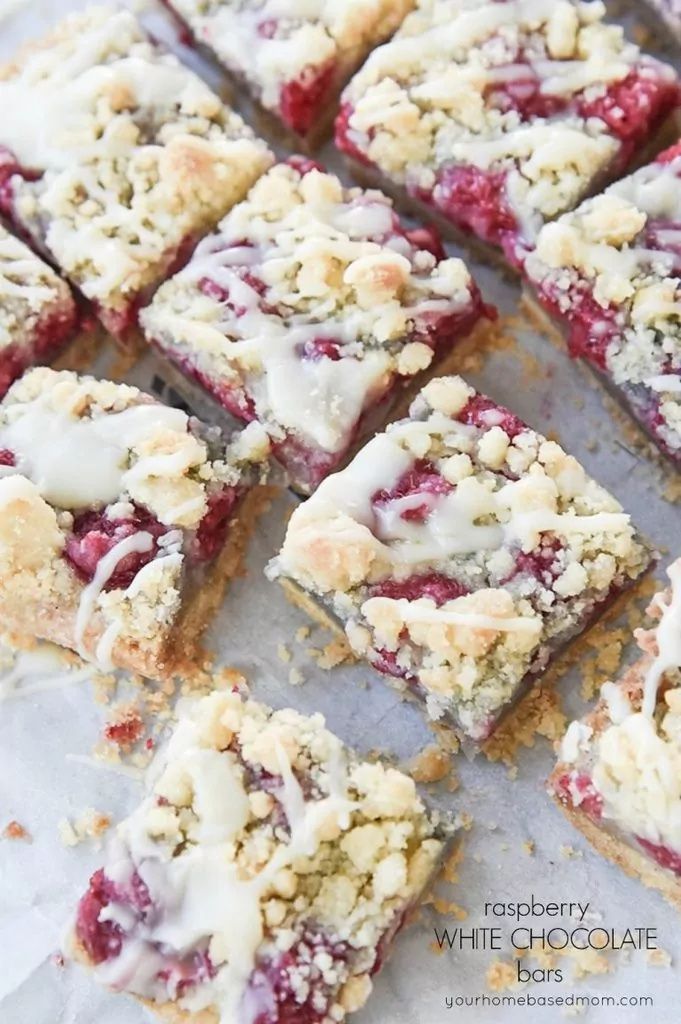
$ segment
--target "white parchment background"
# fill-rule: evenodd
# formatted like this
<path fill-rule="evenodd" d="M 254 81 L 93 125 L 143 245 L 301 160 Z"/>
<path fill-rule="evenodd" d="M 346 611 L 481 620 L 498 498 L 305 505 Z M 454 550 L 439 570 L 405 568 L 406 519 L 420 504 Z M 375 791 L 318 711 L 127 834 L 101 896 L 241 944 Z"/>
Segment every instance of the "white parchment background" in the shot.
<path fill-rule="evenodd" d="M 102 992 L 81 969 L 54 963 L 63 927 L 102 854 L 90 843 L 67 849 L 59 839 L 58 822 L 93 806 L 118 818 L 133 808 L 142 790 L 139 780 L 96 767 L 86 759 L 100 737 L 107 710 L 95 703 L 89 683 L 84 682 L 0 703 L 0 830 L 12 818 L 29 828 L 33 843 L 0 841 L 0 1023 L 7 1024 L 138 1024 L 151 1018 L 134 1001 Z M 520 753 L 518 778 L 512 782 L 501 765 L 458 759 L 462 788 L 453 796 L 444 786 L 428 788 L 433 803 L 470 812 L 475 822 L 467 835 L 459 884 L 450 895 L 470 913 L 464 927 L 499 924 L 507 936 L 513 923 L 483 917 L 484 902 L 525 900 L 588 901 L 598 923 L 621 930 L 640 926 L 657 928 L 658 944 L 673 955 L 671 969 L 650 967 L 641 953 L 613 964 L 613 972 L 572 982 L 534 985 L 524 991 L 536 997 L 578 994 L 615 997 L 654 996 L 655 1008 L 591 1006 L 585 1019 L 604 1024 L 681 1020 L 678 963 L 681 951 L 678 916 L 660 899 L 597 858 L 545 797 L 543 786 L 553 760 L 548 742 L 540 740 L 535 748 Z M 233 586 L 209 637 L 222 663 L 245 669 L 256 695 L 278 706 L 289 703 L 304 711 L 322 710 L 333 729 L 362 752 L 378 747 L 403 760 L 433 740 L 417 708 L 400 702 L 370 670 L 359 667 L 320 672 L 291 639 L 305 619 L 261 573 L 280 541 L 289 496 L 284 496 L 261 524 L 249 555 L 249 575 Z M 627 446 L 627 435 L 604 407 L 603 392 L 585 369 L 528 328 L 517 332 L 521 347 L 542 360 L 543 374 L 530 374 L 516 351 L 494 353 L 470 380 L 544 432 L 556 437 L 617 495 L 649 538 L 664 551 L 662 565 L 681 548 L 681 511 L 663 499 L 660 468 Z M 367 1008 L 356 1017 L 357 1024 L 535 1023 L 564 1020 L 564 1009 L 477 1006 L 447 1010 L 444 998 L 486 994 L 485 971 L 500 954 L 481 952 L 433 954 L 433 927 L 458 924 L 427 910 L 420 923 L 402 936 Z M 0 61 L 10 57 L 18 42 L 39 32 L 76 3 L 0 0 Z M 485 295 L 509 314 L 517 306 L 518 290 L 490 269 L 473 266 Z M 276 650 L 287 642 L 307 682 L 293 689 Z M 576 670 L 560 682 L 567 710 L 580 713 L 579 676 Z M 146 387 L 158 365 L 150 357 L 129 376 Z M 214 70 L 183 53 L 214 84 L 222 81 Z M 153 27 L 168 40 L 167 24 L 155 14 Z M 559 847 L 570 844 L 581 854 L 565 860 Z M 322 646 L 328 638 L 315 629 L 310 642 Z M 526 839 L 536 843 L 533 857 L 521 848 Z M 330 150 L 322 156 L 330 166 L 339 166 Z M 547 919 L 531 923 L 538 926 L 556 923 Z"/>

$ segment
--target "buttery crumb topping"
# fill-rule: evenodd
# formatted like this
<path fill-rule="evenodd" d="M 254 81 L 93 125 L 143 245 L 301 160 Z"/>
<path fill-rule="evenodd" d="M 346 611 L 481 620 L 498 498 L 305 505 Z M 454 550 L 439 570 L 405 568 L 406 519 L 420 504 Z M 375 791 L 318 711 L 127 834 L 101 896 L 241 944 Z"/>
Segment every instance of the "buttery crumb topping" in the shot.
<path fill-rule="evenodd" d="M 600 2 L 521 0 L 482 3 L 477 0 L 421 0 L 390 42 L 375 50 L 345 90 L 349 144 L 394 180 L 419 194 L 437 192 L 440 173 L 452 166 L 471 166 L 488 172 L 503 171 L 505 199 L 525 234 L 531 237 L 544 220 L 574 206 L 591 183 L 613 163 L 621 147 L 616 129 L 589 107 L 634 71 L 651 80 L 674 82 L 674 70 L 644 55 L 624 38 L 621 26 L 604 24 L 605 5 Z"/>
<path fill-rule="evenodd" d="M 370 975 L 406 911 L 415 904 L 438 863 L 447 829 L 428 817 L 410 778 L 382 764 L 359 761 L 325 728 L 321 715 L 307 717 L 288 709 L 275 711 L 233 692 L 217 692 L 181 707 L 178 728 L 152 770 L 152 788 L 140 808 L 119 826 L 98 886 L 112 893 L 94 923 L 88 908 L 95 889 L 82 900 L 75 933 L 103 983 L 163 1004 L 171 1001 L 187 1012 L 211 1011 L 224 1024 L 252 1015 L 275 1001 L 302 1013 L 311 1007 L 325 1024 L 339 1022 L 365 1002 L 371 991 Z M 102 956 L 97 937 L 104 921 L 116 925 L 118 951 Z M 140 914 L 128 894 L 132 893 L 153 912 Z M 179 963 L 183 984 L 178 987 L 175 972 Z"/>
<path fill-rule="evenodd" d="M 436 355 L 431 335 L 439 319 L 476 313 L 479 293 L 461 259 L 437 259 L 403 229 L 388 199 L 379 192 L 344 188 L 337 177 L 313 166 L 278 164 L 258 181 L 245 201 L 234 208 L 221 223 L 217 233 L 201 242 L 188 266 L 163 286 L 140 318 L 146 333 L 183 363 L 187 360 L 202 374 L 249 397 L 260 420 L 276 440 L 292 431 L 329 453 L 345 446 L 364 409 L 383 395 L 395 376 L 410 377 L 428 367 Z"/>
<path fill-rule="evenodd" d="M 0 358 L 4 349 L 31 343 L 34 338 L 36 330 L 52 314 L 62 313 L 65 317 L 73 315 L 74 305 L 68 287 L 47 264 L 34 255 L 26 245 L 8 232 L 0 224 Z"/>
<path fill-rule="evenodd" d="M 474 390 L 458 376 L 431 380 L 411 407 L 409 419 L 394 424 L 362 449 L 347 469 L 327 479 L 291 517 L 283 548 L 268 570 L 271 576 L 288 578 L 320 598 L 344 624 L 351 645 L 385 672 L 405 679 L 422 691 L 432 715 L 451 714 L 465 732 L 480 738 L 528 674 L 541 670 L 559 641 L 581 629 L 602 600 L 643 571 L 649 556 L 617 501 L 585 473 L 575 459 Z"/>
<path fill-rule="evenodd" d="M 209 230 L 271 162 L 267 149 L 196 75 L 148 41 L 132 13 L 105 6 L 67 17 L 51 35 L 24 50 L 16 62 L 0 70 L 0 144 L 18 164 L 10 178 L 11 214 L 42 245 L 85 294 L 102 307 L 120 311 L 136 294 L 159 278 L 184 243 Z"/>
<path fill-rule="evenodd" d="M 681 283 L 678 254 L 681 238 L 681 154 L 662 162 L 651 163 L 541 230 L 535 250 L 528 258 L 524 269 L 544 300 L 571 324 L 579 317 L 584 293 L 593 297 L 590 318 L 593 335 L 603 339 L 594 356 L 671 454 L 681 458 Z"/>

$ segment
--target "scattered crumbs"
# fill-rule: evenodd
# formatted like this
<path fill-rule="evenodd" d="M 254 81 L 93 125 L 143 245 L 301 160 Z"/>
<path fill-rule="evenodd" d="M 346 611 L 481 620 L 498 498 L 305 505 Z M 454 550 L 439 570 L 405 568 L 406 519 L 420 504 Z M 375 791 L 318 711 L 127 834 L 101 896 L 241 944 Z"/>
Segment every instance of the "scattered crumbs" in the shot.
<path fill-rule="evenodd" d="M 429 947 L 430 952 L 438 956 L 442 956 L 444 953 L 444 947 L 437 942 L 437 940 L 432 940 L 429 944 L 428 949 Z"/>
<path fill-rule="evenodd" d="M 64 956 L 60 953 L 54 953 L 50 958 L 52 964 L 57 967 L 61 969 L 65 966 L 65 961 Z"/>
<path fill-rule="evenodd" d="M 298 686 L 304 683 L 305 678 L 302 672 L 296 667 L 292 667 L 289 672 L 288 681 L 291 686 Z"/>
<path fill-rule="evenodd" d="M 88 807 L 73 823 L 66 818 L 61 819 L 58 823 L 58 829 L 61 841 L 66 846 L 74 846 L 84 841 L 98 839 L 111 826 L 111 819 L 109 815 Z"/>
<path fill-rule="evenodd" d="M 284 663 L 288 663 L 292 660 L 292 656 L 290 651 L 286 645 L 280 643 L 277 647 L 277 655 L 280 661 Z"/>
<path fill-rule="evenodd" d="M 535 842 L 532 840 L 525 840 L 522 844 L 522 848 L 525 853 L 529 856 L 533 856 L 535 852 Z"/>
<path fill-rule="evenodd" d="M 456 884 L 459 880 L 458 869 L 463 859 L 464 853 L 464 847 L 463 842 L 458 842 L 451 854 L 445 859 L 439 876 L 445 881 L 451 884 Z"/>
<path fill-rule="evenodd" d="M 507 776 L 511 781 L 515 781 L 518 776 L 518 766 L 515 764 L 508 766 L 507 772 Z"/>
<path fill-rule="evenodd" d="M 431 895 L 427 901 L 439 914 L 453 916 L 457 921 L 462 921 L 468 918 L 468 912 L 465 908 L 454 902 L 445 898 L 440 897 L 436 895 Z"/>
<path fill-rule="evenodd" d="M 560 855 L 566 859 L 578 859 L 583 857 L 583 853 L 580 851 L 569 845 L 561 845 L 559 848 Z"/>
<path fill-rule="evenodd" d="M 513 988 L 518 986 L 517 971 L 515 965 L 502 960 L 498 960 L 491 963 L 486 972 L 486 984 L 489 990 L 496 992 L 504 991 L 506 989 Z"/>
<path fill-rule="evenodd" d="M 338 637 L 334 639 L 324 646 L 321 650 L 313 648 L 308 648 L 308 654 L 316 663 L 319 668 L 323 670 L 329 670 L 343 663 L 356 661 L 355 655 L 352 652 L 346 639 Z"/>
<path fill-rule="evenodd" d="M 596 974 L 604 974 L 609 972 L 611 968 L 608 958 L 600 951 L 593 949 L 579 949 L 568 947 L 564 952 L 567 957 L 573 960 L 573 977 L 577 979 Z"/>
<path fill-rule="evenodd" d="M 308 639 L 311 633 L 311 626 L 303 625 L 296 630 L 295 637 L 296 642 L 300 644 L 301 643 Z"/>
<path fill-rule="evenodd" d="M 470 831 L 473 825 L 474 820 L 471 814 L 465 811 L 461 811 L 458 816 L 458 821 L 461 827 L 466 831 Z"/>
<path fill-rule="evenodd" d="M 406 766 L 407 773 L 418 783 L 429 783 L 441 781 L 448 775 L 451 762 L 449 754 L 436 744 L 431 744 L 422 749 Z"/>
<path fill-rule="evenodd" d="M 653 949 L 647 951 L 646 960 L 649 965 L 655 967 L 662 967 L 666 968 L 671 966 L 672 962 L 672 957 L 667 951 L 661 948 Z"/>
<path fill-rule="evenodd" d="M 662 497 L 668 502 L 674 504 L 681 502 L 681 477 L 675 477 L 666 483 L 662 491 Z"/>
<path fill-rule="evenodd" d="M 552 741 L 559 739 L 565 731 L 567 720 L 562 710 L 558 692 L 551 688 L 542 687 L 530 691 L 517 707 L 511 710 L 494 734 L 484 745 L 482 750 L 490 761 L 500 761 L 509 766 L 513 765 L 516 754 L 520 747 L 534 747 L 536 736 L 541 736 Z"/>
<path fill-rule="evenodd" d="M 32 838 L 27 829 L 16 820 L 12 820 L 4 828 L 1 837 L 4 839 L 18 841 L 32 842 Z"/>
<path fill-rule="evenodd" d="M 140 739 L 144 731 L 144 723 L 137 704 L 133 702 L 119 704 L 112 709 L 112 714 L 105 726 L 103 732 L 105 740 L 116 745 L 124 751 L 130 750 Z"/>

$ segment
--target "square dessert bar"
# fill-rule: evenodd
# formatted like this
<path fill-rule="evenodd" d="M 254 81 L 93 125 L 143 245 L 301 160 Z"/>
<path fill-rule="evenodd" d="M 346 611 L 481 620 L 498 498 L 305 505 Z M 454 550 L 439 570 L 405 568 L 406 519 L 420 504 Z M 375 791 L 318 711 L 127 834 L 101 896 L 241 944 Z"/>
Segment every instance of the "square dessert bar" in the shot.
<path fill-rule="evenodd" d="M 524 252 L 544 222 L 569 209 L 606 179 L 619 174 L 644 144 L 651 141 L 680 98 L 679 84 L 672 68 L 640 53 L 638 47 L 624 39 L 620 26 L 603 24 L 605 6 L 600 2 L 522 0 L 422 0 L 391 41 L 374 51 L 344 92 L 336 132 L 337 145 L 356 162 L 442 216 L 440 220 L 502 251 L 511 265 L 521 266 Z"/>
<path fill-rule="evenodd" d="M 344 471 L 330 477 L 293 513 L 281 551 L 269 568 L 269 575 L 316 601 L 343 625 L 352 648 L 404 690 L 424 700 L 431 718 L 444 718 L 462 736 L 478 742 L 489 736 L 503 712 L 546 667 L 551 657 L 569 640 L 587 627 L 607 603 L 646 569 L 650 556 L 617 501 L 585 473 L 575 459 L 456 376 L 429 381 L 412 405 L 409 418 L 395 423 L 367 444 Z"/>
<path fill-rule="evenodd" d="M 269 445 L 263 430 L 255 423 L 226 445 L 217 429 L 206 426 L 177 409 L 166 407 L 133 387 L 38 367 L 28 372 L 11 387 L 0 406 L 0 617 L 6 630 L 51 641 L 74 650 L 106 670 L 119 666 L 154 677 L 170 671 L 181 655 L 192 651 L 221 583 L 238 560 L 235 547 L 245 539 L 236 519 L 254 517 L 263 491 L 252 486 L 260 480 Z"/>
<path fill-rule="evenodd" d="M 187 27 L 192 38 L 212 51 L 229 72 L 245 83 L 264 109 L 270 112 L 285 128 L 299 137 L 319 141 L 331 122 L 341 89 L 372 48 L 388 38 L 413 6 L 413 0 L 355 0 L 350 4 L 324 0 L 297 0 L 284 4 L 276 0 L 163 0 L 165 4 Z"/>
<path fill-rule="evenodd" d="M 395 935 L 407 921 L 438 866 L 453 826 L 427 814 L 411 779 L 389 766 L 360 760 L 326 729 L 321 715 L 305 716 L 288 709 L 276 710 L 224 690 L 184 705 L 175 733 L 154 767 L 155 779 L 140 807 L 118 827 L 103 868 L 95 873 L 77 911 L 70 946 L 105 986 L 136 995 L 167 1020 L 211 1024 L 236 1021 L 270 1024 L 339 1024 L 370 997 L 372 977 L 384 962 Z"/>
<path fill-rule="evenodd" d="M 649 611 L 658 619 L 655 629 L 637 631 L 637 640 L 644 654 L 617 682 L 603 685 L 599 702 L 585 720 L 571 722 L 560 747 L 559 762 L 550 779 L 550 791 L 572 823 L 587 837 L 597 851 L 646 884 L 657 889 L 681 910 L 681 559 L 669 567 L 670 590 L 657 594 Z"/>
<path fill-rule="evenodd" d="M 651 163 L 541 230 L 534 250 L 525 262 L 525 273 L 541 303 L 564 326 L 571 354 L 585 358 L 637 418 L 665 454 L 681 466 L 681 144 L 676 144 Z"/>
<path fill-rule="evenodd" d="M 21 51 L 16 61 L 0 70 L 0 210 L 53 261 L 93 304 L 105 326 L 119 337 L 135 325 L 137 307 L 146 293 L 188 254 L 196 240 L 215 225 L 272 160 L 268 150 L 196 75 L 153 45 L 129 11 L 97 6 L 69 17 L 50 35 Z"/>
<path fill-rule="evenodd" d="M 203 240 L 188 265 L 161 288 L 140 318 L 147 338 L 238 418 L 261 421 L 271 435 L 274 451 L 297 489 L 308 493 L 337 466 L 373 419 L 378 427 L 404 384 L 446 352 L 486 314 L 493 317 L 461 259 L 447 259 L 431 229 L 408 230 L 397 217 L 389 200 L 379 192 L 343 188 L 337 177 L 308 160 L 294 158 L 271 169 L 224 219 L 215 234 Z"/>
<path fill-rule="evenodd" d="M 29 366 L 54 356 L 75 331 L 77 320 L 76 308 L 69 288 L 48 265 L 36 256 L 25 244 L 5 230 L 0 223 L 0 399 L 4 395 L 10 385 Z"/>

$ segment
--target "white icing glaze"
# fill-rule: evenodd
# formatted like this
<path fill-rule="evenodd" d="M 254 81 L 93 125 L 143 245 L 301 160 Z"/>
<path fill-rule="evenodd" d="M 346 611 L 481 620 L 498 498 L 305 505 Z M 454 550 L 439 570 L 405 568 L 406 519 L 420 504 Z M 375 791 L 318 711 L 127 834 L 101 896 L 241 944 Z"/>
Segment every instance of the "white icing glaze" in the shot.
<path fill-rule="evenodd" d="M 186 432 L 188 419 L 184 412 L 154 403 L 136 405 L 117 413 L 110 413 L 89 418 L 79 418 L 53 408 L 49 401 L 39 399 L 18 408 L 6 425 L 0 427 L 0 445 L 12 451 L 16 458 L 16 471 L 26 476 L 36 485 L 44 499 L 58 508 L 73 509 L 104 505 L 114 502 L 125 492 L 127 481 L 141 478 L 149 473 L 160 475 L 170 471 L 173 456 L 159 456 L 139 459 L 131 470 L 126 465 L 130 450 L 158 430 Z"/>
<path fill-rule="evenodd" d="M 147 822 L 152 803 L 147 801 L 121 825 L 106 868 L 107 877 L 124 883 L 136 869 L 162 913 L 137 924 L 136 931 L 124 941 L 120 956 L 96 967 L 97 976 L 107 985 L 146 995 L 154 993 L 154 977 L 166 964 L 156 949 L 157 943 L 178 951 L 188 950 L 209 936 L 219 937 L 224 961 L 208 985 L 199 986 L 178 1001 L 182 1008 L 193 1011 L 215 1007 L 221 1024 L 250 1024 L 244 995 L 264 936 L 261 900 L 279 873 L 300 858 L 312 855 L 320 844 L 320 826 L 334 818 L 347 824 L 347 817 L 355 805 L 347 797 L 346 769 L 340 766 L 341 746 L 337 740 L 337 762 L 333 775 L 339 788 L 320 800 L 306 802 L 282 745 L 276 751 L 284 783 L 281 799 L 289 820 L 290 834 L 289 842 L 278 842 L 273 853 L 255 876 L 242 878 L 226 850 L 247 823 L 249 805 L 240 770 L 231 753 L 202 748 L 194 721 L 183 715 L 167 747 L 149 770 L 152 778 L 161 775 L 166 765 L 172 765 L 177 777 L 184 775 L 191 781 L 194 806 L 201 820 L 200 832 L 172 857 L 166 847 L 151 840 Z"/>

